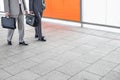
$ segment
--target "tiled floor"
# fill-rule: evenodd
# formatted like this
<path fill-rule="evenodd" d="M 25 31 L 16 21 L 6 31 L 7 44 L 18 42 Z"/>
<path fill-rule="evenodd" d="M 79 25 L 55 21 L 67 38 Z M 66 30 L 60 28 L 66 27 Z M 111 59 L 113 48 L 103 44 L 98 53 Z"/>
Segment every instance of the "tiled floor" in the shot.
<path fill-rule="evenodd" d="M 29 44 L 29 46 L 19 46 L 18 43 L 18 31 L 16 30 L 13 37 L 13 44 L 12 46 L 8 46 L 6 42 L 7 30 L 2 28 L 0 28 L 0 80 L 120 80 L 120 34 L 116 33 L 107 32 L 103 31 L 93 30 L 85 28 L 75 27 L 70 27 L 63 25 L 52 23 L 47 22 L 43 22 L 43 32 L 47 40 L 47 42 L 41 42 L 34 38 L 34 28 L 27 25 L 25 25 L 25 39 Z"/>

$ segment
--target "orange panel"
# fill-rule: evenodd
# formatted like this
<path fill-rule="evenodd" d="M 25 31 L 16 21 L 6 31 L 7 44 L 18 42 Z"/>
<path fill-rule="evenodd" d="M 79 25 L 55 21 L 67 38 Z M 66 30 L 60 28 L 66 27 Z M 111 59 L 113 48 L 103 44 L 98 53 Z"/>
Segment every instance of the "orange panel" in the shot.
<path fill-rule="evenodd" d="M 49 17 L 53 14 L 51 13 L 52 11 L 50 10 L 53 10 L 52 5 L 53 7 L 52 2 L 51 0 L 45 0 L 46 6 L 46 8 L 44 12 L 44 16 Z"/>
<path fill-rule="evenodd" d="M 52 3 L 53 7 L 52 14 L 53 16 L 51 17 L 56 18 L 63 19 L 63 1 L 65 0 L 55 0 L 57 1 L 52 0 L 53 2 Z"/>
<path fill-rule="evenodd" d="M 54 18 L 66 20 L 79 21 L 80 21 L 80 0 L 46 0 L 46 10 L 44 12 L 44 17 Z"/>
<path fill-rule="evenodd" d="M 69 0 L 64 0 L 64 13 L 65 11 L 64 15 L 64 19 L 69 20 L 80 21 L 80 0 L 71 0 L 67 1 Z"/>

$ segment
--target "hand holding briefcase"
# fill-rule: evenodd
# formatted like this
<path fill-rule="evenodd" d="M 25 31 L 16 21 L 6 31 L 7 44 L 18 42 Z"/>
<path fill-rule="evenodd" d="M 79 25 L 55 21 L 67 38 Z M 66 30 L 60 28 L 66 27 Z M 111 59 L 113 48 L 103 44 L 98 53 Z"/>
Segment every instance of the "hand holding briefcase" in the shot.
<path fill-rule="evenodd" d="M 27 24 L 34 27 L 38 26 L 38 23 L 36 17 L 35 19 L 35 15 L 31 14 L 27 14 L 29 15 L 26 15 L 26 24 Z"/>

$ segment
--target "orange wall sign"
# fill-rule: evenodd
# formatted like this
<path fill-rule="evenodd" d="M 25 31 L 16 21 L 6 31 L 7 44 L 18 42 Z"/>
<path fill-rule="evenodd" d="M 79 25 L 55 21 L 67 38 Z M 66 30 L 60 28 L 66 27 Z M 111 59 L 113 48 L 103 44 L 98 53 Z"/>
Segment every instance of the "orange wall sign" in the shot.
<path fill-rule="evenodd" d="M 80 0 L 45 0 L 46 6 L 46 8 L 44 12 L 44 17 L 53 18 L 65 20 L 75 21 L 80 22 Z"/>

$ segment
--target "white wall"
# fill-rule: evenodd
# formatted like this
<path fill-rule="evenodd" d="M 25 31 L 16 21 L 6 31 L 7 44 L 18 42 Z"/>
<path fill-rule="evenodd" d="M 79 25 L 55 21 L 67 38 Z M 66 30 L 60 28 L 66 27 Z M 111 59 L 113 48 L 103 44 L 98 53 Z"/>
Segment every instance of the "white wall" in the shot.
<path fill-rule="evenodd" d="M 83 2 L 83 21 L 86 22 L 94 23 L 103 24 L 107 25 L 120 26 L 120 9 L 119 11 L 120 5 L 120 0 L 82 0 Z"/>
<path fill-rule="evenodd" d="M 4 5 L 3 0 L 0 0 L 0 11 L 4 11 Z"/>
<path fill-rule="evenodd" d="M 98 23 L 105 24 L 105 18 L 106 4 L 106 0 L 82 0 L 83 2 L 83 21 L 94 23 Z"/>
<path fill-rule="evenodd" d="M 120 0 L 107 0 L 107 24 L 118 26 L 120 26 Z"/>

